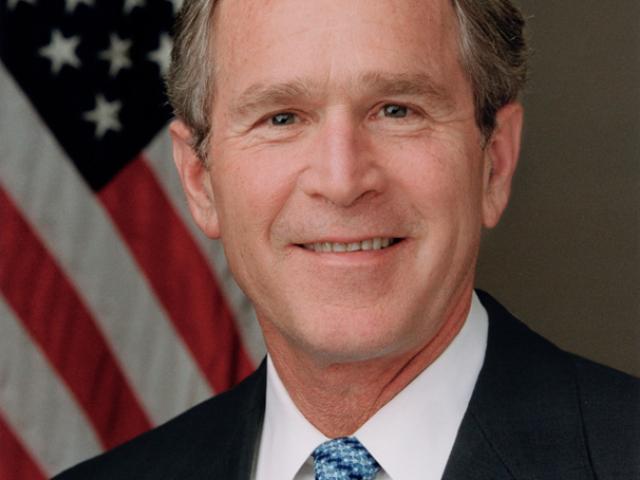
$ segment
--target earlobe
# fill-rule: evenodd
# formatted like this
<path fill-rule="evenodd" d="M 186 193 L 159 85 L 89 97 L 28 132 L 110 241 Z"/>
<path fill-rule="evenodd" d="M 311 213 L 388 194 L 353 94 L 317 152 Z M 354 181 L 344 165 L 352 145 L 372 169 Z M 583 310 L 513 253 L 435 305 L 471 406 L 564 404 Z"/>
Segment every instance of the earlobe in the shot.
<path fill-rule="evenodd" d="M 519 103 L 513 102 L 503 107 L 497 112 L 495 129 L 485 148 L 483 207 L 483 225 L 487 228 L 492 228 L 497 224 L 508 203 L 513 176 L 516 168 L 520 150 L 520 145 L 523 121 L 523 108 Z"/>
<path fill-rule="evenodd" d="M 198 156 L 192 146 L 192 136 L 189 127 L 179 120 L 174 120 L 171 124 L 169 129 L 173 144 L 173 155 L 175 164 L 183 186 L 191 213 L 195 221 L 202 231 L 210 238 L 220 238 L 219 224 L 215 200 L 211 184 L 208 167 Z"/>

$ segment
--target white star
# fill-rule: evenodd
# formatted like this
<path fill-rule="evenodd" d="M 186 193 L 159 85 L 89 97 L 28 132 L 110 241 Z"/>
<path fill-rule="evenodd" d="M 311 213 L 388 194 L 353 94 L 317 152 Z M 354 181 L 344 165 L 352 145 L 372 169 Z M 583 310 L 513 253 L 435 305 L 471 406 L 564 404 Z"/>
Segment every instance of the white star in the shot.
<path fill-rule="evenodd" d="M 119 111 L 123 105 L 120 101 L 108 102 L 103 95 L 99 94 L 96 97 L 96 105 L 94 109 L 83 114 L 83 118 L 88 121 L 95 123 L 95 137 L 100 140 L 109 131 L 120 131 L 122 127 L 118 117 Z"/>
<path fill-rule="evenodd" d="M 74 12 L 79 4 L 84 4 L 88 6 L 94 6 L 94 0 L 65 0 L 65 7 L 67 12 L 70 13 Z"/>
<path fill-rule="evenodd" d="M 56 29 L 52 33 L 50 43 L 46 46 L 39 49 L 39 54 L 51 61 L 51 65 L 52 73 L 57 75 L 65 64 L 75 68 L 80 67 L 81 63 L 75 51 L 80 41 L 80 36 L 74 36 L 66 38 L 62 35 L 61 31 Z"/>
<path fill-rule="evenodd" d="M 31 5 L 35 5 L 35 0 L 8 0 L 8 1 L 7 5 L 9 10 L 13 10 L 17 5 L 20 1 L 22 1 Z"/>
<path fill-rule="evenodd" d="M 158 48 L 147 55 L 148 59 L 156 63 L 158 66 L 162 75 L 165 76 L 169 68 L 170 62 L 172 43 L 171 37 L 166 33 L 162 33 L 160 37 L 159 44 Z"/>
<path fill-rule="evenodd" d="M 171 2 L 173 7 L 174 15 L 177 14 L 182 6 L 183 2 L 183 0 L 167 0 Z"/>
<path fill-rule="evenodd" d="M 123 68 L 129 68 L 132 64 L 129 56 L 128 51 L 132 43 L 130 40 L 123 40 L 119 38 L 117 34 L 110 34 L 110 47 L 106 50 L 100 53 L 99 57 L 110 62 L 110 66 L 109 71 L 110 75 L 115 77 Z"/>
<path fill-rule="evenodd" d="M 146 0 L 125 0 L 124 9 L 124 13 L 126 14 L 130 14 L 133 9 L 137 7 L 141 7 L 145 6 L 146 2 Z"/>

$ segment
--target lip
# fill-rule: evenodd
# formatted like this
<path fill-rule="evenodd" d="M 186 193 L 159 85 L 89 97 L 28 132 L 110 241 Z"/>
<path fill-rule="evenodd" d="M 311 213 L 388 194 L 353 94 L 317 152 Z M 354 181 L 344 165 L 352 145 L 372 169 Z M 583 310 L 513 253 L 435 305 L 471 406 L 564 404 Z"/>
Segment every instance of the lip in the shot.
<path fill-rule="evenodd" d="M 383 248 L 341 252 L 329 251 L 316 251 L 306 247 L 310 244 L 293 244 L 292 248 L 302 253 L 311 257 L 339 264 L 348 263 L 368 262 L 386 257 L 400 250 L 404 249 L 409 242 L 409 238 L 395 237 L 385 237 L 394 239 L 390 245 Z M 329 242 L 327 239 L 326 243 L 341 243 L 346 244 L 359 242 L 358 240 L 344 241 L 337 241 Z M 325 243 L 317 241 L 311 243 Z M 375 238 L 385 238 L 383 237 L 372 237 Z M 367 240 L 371 239 L 370 237 L 365 239 Z M 359 241 L 362 242 L 366 240 Z"/>

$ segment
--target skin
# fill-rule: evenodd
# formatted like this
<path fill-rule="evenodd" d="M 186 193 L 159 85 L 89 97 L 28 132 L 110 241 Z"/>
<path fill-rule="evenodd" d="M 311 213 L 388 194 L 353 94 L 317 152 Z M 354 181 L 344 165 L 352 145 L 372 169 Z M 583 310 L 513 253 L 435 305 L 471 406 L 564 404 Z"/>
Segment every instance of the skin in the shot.
<path fill-rule="evenodd" d="M 269 353 L 291 397 L 305 417 L 329 438 L 351 434 L 440 355 L 460 329 L 469 310 L 481 230 L 495 226 L 506 206 L 519 149 L 523 110 L 515 102 L 498 111 L 496 130 L 490 139 L 484 139 L 475 123 L 472 89 L 458 61 L 456 17 L 448 0 L 349 0 L 222 1 L 215 13 L 216 82 L 212 112 L 213 129 L 205 166 L 190 148 L 190 131 L 180 120 L 171 124 L 175 159 L 195 220 L 208 236 L 222 240 L 230 267 L 240 285 L 253 301 Z M 340 253 L 314 252 L 301 245 L 317 242 L 355 242 L 375 237 L 390 237 L 402 240 L 383 250 Z"/>

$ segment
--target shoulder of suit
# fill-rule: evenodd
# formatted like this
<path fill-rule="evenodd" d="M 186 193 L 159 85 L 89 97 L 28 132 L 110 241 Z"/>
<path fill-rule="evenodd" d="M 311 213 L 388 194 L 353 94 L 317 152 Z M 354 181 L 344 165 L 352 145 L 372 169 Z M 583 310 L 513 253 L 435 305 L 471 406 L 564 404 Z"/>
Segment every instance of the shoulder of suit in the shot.
<path fill-rule="evenodd" d="M 54 480 L 95 479 L 139 480 L 163 478 L 191 479 L 190 473 L 206 459 L 206 463 L 225 462 L 228 457 L 225 452 L 238 448 L 238 442 L 247 441 L 246 432 L 258 429 L 263 416 L 266 373 L 263 363 L 258 370 L 234 388 L 201 403 L 163 424 L 114 449 L 82 463 L 60 474 Z M 196 473 L 192 478 L 202 478 Z"/>
<path fill-rule="evenodd" d="M 593 466 L 598 478 L 604 479 L 625 478 L 640 478 L 640 380 L 624 373 L 571 354 L 576 371 L 578 391 L 584 424 L 584 432 L 586 443 Z"/>
<path fill-rule="evenodd" d="M 537 463 L 546 447 L 553 445 L 545 462 L 550 463 L 554 457 L 552 450 L 558 452 L 567 447 L 563 456 L 571 455 L 579 450 L 583 451 L 581 463 L 587 463 L 598 479 L 613 479 L 640 478 L 640 380 L 624 373 L 562 350 L 530 329 L 514 317 L 494 299 L 484 292 L 477 292 L 488 313 L 490 321 L 487 354 L 473 407 L 484 429 L 497 439 L 505 432 L 505 422 L 516 422 L 518 435 L 527 438 L 525 443 L 532 449 L 532 438 L 537 439 L 532 462 Z M 516 433 L 512 432 L 512 436 L 503 438 L 504 450 L 517 443 Z M 490 404 L 499 406 L 490 411 Z"/>

